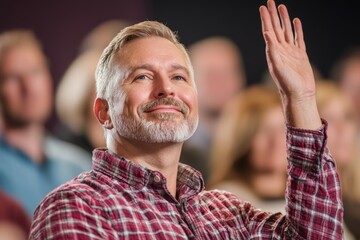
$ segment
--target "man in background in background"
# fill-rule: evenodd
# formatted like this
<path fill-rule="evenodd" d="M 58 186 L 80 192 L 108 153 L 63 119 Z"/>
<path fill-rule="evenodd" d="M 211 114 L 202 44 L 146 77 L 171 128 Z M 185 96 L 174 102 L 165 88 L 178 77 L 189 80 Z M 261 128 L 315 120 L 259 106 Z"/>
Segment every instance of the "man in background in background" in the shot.
<path fill-rule="evenodd" d="M 0 35 L 0 94 L 1 114 L 3 122 L 2 134 L 0 138 L 0 189 L 18 200 L 23 206 L 31 217 L 36 206 L 48 192 L 83 171 L 90 169 L 89 154 L 79 148 L 59 140 L 47 132 L 45 124 L 50 115 L 53 102 L 52 81 L 46 59 L 39 42 L 31 31 L 21 30 L 6 31 Z"/>
<path fill-rule="evenodd" d="M 194 68 L 196 84 L 198 88 L 199 110 L 199 126 L 194 134 L 184 145 L 182 153 L 181 161 L 194 167 L 201 171 L 206 182 L 208 172 L 208 154 L 211 144 L 213 136 L 213 130 L 221 112 L 226 104 L 231 99 L 240 92 L 245 85 L 246 81 L 245 71 L 241 52 L 237 45 L 229 38 L 222 36 L 211 36 L 196 42 L 189 46 L 189 52 Z"/>

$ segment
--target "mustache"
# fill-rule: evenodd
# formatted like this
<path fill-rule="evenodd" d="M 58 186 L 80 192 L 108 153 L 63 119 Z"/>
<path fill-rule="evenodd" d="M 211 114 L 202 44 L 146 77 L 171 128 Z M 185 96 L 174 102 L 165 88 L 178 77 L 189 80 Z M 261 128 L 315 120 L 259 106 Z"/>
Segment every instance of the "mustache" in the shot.
<path fill-rule="evenodd" d="M 168 105 L 178 107 L 184 115 L 187 115 L 189 113 L 189 109 L 187 105 L 180 101 L 176 99 L 172 98 L 163 98 L 156 100 L 143 104 L 139 107 L 139 111 L 141 112 L 145 112 L 150 110 L 155 107 L 162 105 Z"/>

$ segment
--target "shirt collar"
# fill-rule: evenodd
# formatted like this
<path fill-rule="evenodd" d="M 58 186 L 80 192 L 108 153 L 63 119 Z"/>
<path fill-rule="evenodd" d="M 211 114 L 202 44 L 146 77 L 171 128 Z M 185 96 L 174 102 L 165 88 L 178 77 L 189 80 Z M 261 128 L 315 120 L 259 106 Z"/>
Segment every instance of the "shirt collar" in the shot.
<path fill-rule="evenodd" d="M 93 169 L 106 175 L 112 179 L 126 183 L 138 189 L 139 189 L 147 185 L 153 185 L 156 178 L 156 176 L 164 179 L 163 175 L 160 172 L 151 170 L 115 154 L 110 152 L 106 149 L 102 148 L 98 148 L 93 151 Z M 189 196 L 198 193 L 204 189 L 204 182 L 200 172 L 187 165 L 180 163 L 178 168 L 177 185 L 177 193 L 179 197 L 183 195 Z"/>

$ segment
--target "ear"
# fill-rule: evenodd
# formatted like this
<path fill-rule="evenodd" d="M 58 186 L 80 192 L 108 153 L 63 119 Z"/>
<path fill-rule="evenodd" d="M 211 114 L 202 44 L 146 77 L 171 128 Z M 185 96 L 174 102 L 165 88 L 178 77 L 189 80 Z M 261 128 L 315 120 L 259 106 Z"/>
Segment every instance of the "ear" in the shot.
<path fill-rule="evenodd" d="M 94 104 L 93 110 L 96 117 L 100 124 L 104 126 L 104 128 L 108 129 L 112 129 L 113 127 L 112 121 L 109 112 L 109 106 L 107 101 L 103 99 L 99 98 L 96 98 Z"/>

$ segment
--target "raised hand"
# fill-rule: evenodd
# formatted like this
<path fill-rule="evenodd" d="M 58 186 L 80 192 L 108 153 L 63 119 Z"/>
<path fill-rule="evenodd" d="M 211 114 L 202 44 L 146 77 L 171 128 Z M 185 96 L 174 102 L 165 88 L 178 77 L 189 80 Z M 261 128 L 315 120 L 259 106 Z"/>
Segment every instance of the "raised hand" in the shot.
<path fill-rule="evenodd" d="M 297 17 L 293 21 L 293 28 L 286 6 L 281 4 L 277 9 L 274 0 L 268 0 L 267 6 L 261 6 L 259 10 L 262 24 L 262 30 L 266 45 L 266 57 L 270 73 L 278 88 L 283 101 L 284 110 L 286 119 L 289 124 L 294 126 L 303 128 L 316 129 L 320 127 L 321 123 L 316 105 L 315 90 L 315 82 L 313 73 L 310 62 L 307 55 L 306 50 L 301 22 Z"/>

